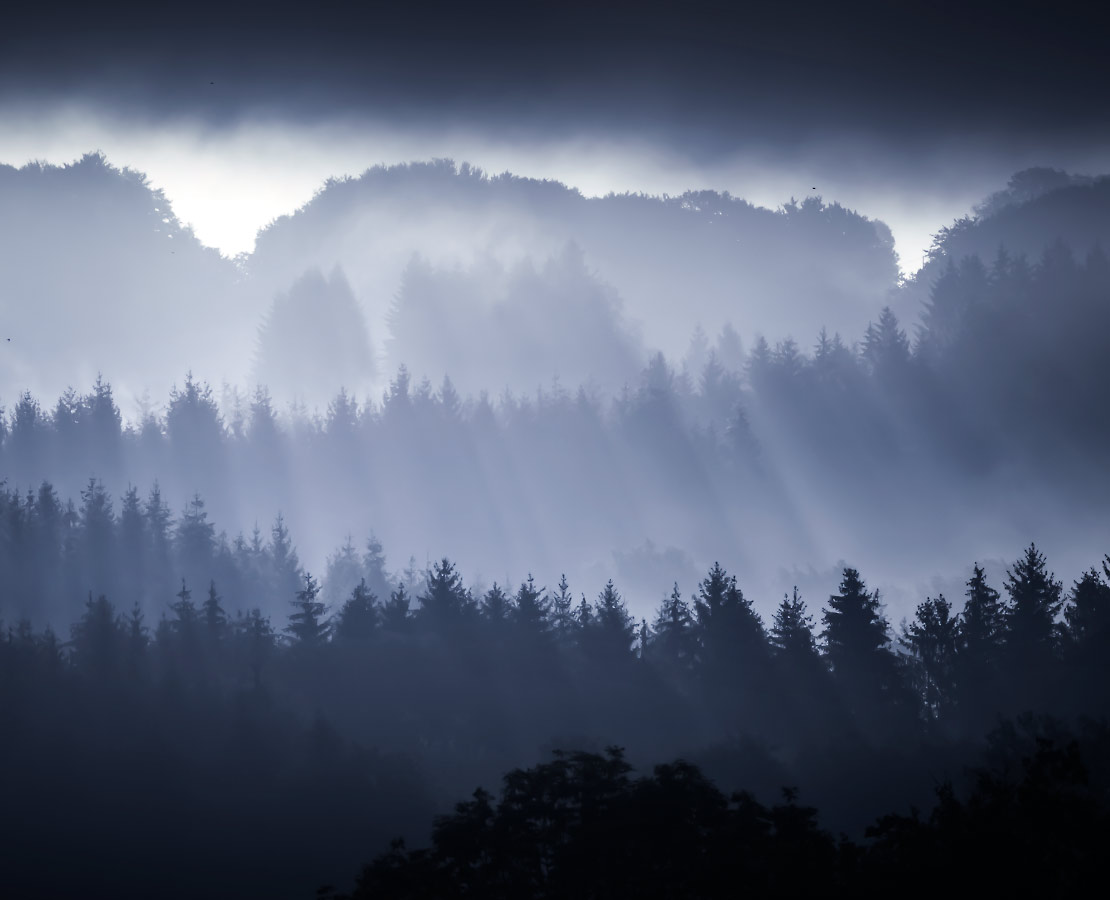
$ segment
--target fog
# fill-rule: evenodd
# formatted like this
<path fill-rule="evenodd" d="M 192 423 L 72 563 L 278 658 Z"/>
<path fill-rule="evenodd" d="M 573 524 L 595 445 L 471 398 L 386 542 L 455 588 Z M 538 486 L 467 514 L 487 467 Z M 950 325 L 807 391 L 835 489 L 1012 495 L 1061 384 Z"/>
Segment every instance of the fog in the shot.
<path fill-rule="evenodd" d="M 0 769 L 10 774 L 0 825 L 0 892 L 14 896 L 365 897 L 888 896 L 966 884 L 973 893 L 1053 893 L 1099 876 L 1110 823 L 1110 546 L 1106 335 L 1110 333 L 1110 67 L 1097 10 L 861 3 L 765 6 L 540 3 L 247 9 L 199 1 L 182 6 L 68 4 L 6 11 L 0 34 Z"/>
<path fill-rule="evenodd" d="M 41 427 L 55 443 L 99 374 L 125 423 L 112 459 L 87 458 L 79 448 L 9 455 L 8 483 L 21 490 L 47 480 L 75 501 L 92 474 L 118 499 L 130 483 L 146 490 L 157 481 L 175 511 L 199 491 L 228 540 L 284 513 L 305 562 L 318 571 L 347 537 L 381 539 L 394 572 L 450 554 L 475 586 L 535 573 L 546 584 L 565 572 L 584 590 L 613 576 L 624 580 L 632 611 L 646 616 L 675 580 L 689 586 L 714 559 L 734 565 L 764 612 L 796 584 L 822 595 L 845 559 L 871 572 L 897 620 L 944 574 L 963 571 L 973 561 L 1003 560 L 1032 530 L 1073 569 L 1096 557 L 1107 535 L 1096 513 L 1106 487 L 1090 429 L 1077 418 L 1096 359 L 1074 350 L 1102 310 L 1083 298 L 1102 289 L 1100 261 L 1085 256 L 1105 243 L 1106 180 L 1043 169 L 1020 173 L 972 214 L 940 230 L 925 269 L 900 280 L 888 228 L 815 195 L 770 211 L 718 192 L 587 197 L 556 182 L 497 175 L 445 160 L 369 169 L 359 177 L 328 181 L 305 206 L 261 230 L 253 252 L 230 260 L 202 244 L 140 174 L 88 155 L 76 164 L 3 169 L 4 288 L 8 306 L 3 398 L 17 442 L 18 399 L 25 389 L 42 408 Z M 1021 359 L 1044 359 L 1038 387 L 1059 418 L 1049 436 L 1023 425 L 1018 388 L 999 379 Z M 173 393 L 211 386 L 211 446 L 170 428 Z M 973 351 L 966 313 L 932 314 L 938 301 L 999 310 L 1009 335 Z M 1026 292 L 1063 291 L 1074 311 L 1053 322 L 1060 344 L 1045 344 L 1047 312 L 1007 294 L 1010 277 Z M 875 341 L 892 343 L 897 362 L 877 363 Z M 1025 268 L 998 270 L 1000 246 Z"/>

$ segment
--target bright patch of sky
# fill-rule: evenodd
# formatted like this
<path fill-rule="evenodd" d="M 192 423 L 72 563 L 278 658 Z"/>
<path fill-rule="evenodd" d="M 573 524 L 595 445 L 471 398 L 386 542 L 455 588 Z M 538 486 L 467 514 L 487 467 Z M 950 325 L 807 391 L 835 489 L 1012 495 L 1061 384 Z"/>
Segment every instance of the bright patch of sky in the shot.
<path fill-rule="evenodd" d="M 752 146 L 699 165 L 673 151 L 663 151 L 639 141 L 586 137 L 540 142 L 499 135 L 398 129 L 361 123 L 306 127 L 260 121 L 218 130 L 200 129 L 188 123 L 141 125 L 76 109 L 45 112 L 9 110 L 0 115 L 0 162 L 18 166 L 34 159 L 62 165 L 92 150 L 101 150 L 113 165 L 144 171 L 153 186 L 162 189 L 180 220 L 190 225 L 200 240 L 229 256 L 251 251 L 258 229 L 305 204 L 329 177 L 356 176 L 372 165 L 442 157 L 469 162 L 489 172 L 556 179 L 591 196 L 627 191 L 671 195 L 694 189 L 726 190 L 757 205 L 776 208 L 788 200 L 816 194 L 889 224 L 904 275 L 918 269 L 936 231 L 970 211 L 973 204 L 998 188 L 1021 164 L 1045 164 L 1041 159 L 962 160 L 958 182 L 946 176 L 943 154 L 911 176 L 911 167 L 892 160 L 874 164 L 879 151 L 864 152 L 858 145 L 829 143 L 785 155 Z"/>

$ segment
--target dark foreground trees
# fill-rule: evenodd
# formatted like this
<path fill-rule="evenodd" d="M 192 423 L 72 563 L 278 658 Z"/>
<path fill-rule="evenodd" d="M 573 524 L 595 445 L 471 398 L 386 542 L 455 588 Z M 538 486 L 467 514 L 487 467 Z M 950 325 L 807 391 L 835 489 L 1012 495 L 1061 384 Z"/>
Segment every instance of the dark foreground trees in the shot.
<path fill-rule="evenodd" d="M 322 880 L 341 878 L 393 833 L 423 842 L 431 812 L 473 785 L 516 770 L 500 802 L 481 794 L 436 832 L 460 861 L 448 880 L 491 878 L 473 889 L 584 897 L 586 872 L 597 890 L 675 891 L 701 871 L 769 894 L 803 890 L 804 853 L 834 854 L 832 877 L 850 879 L 851 847 L 821 835 L 810 812 L 774 800 L 783 785 L 800 785 L 827 827 L 859 839 L 879 814 L 927 805 L 937 779 L 957 777 L 997 718 L 1030 709 L 1076 720 L 1110 711 L 1107 560 L 1082 574 L 1065 593 L 1034 546 L 1017 558 L 1001 595 L 976 565 L 960 612 L 941 597 L 924 600 L 896 642 L 880 600 L 857 571 L 845 568 L 837 591 L 809 607 L 798 593 L 784 599 L 768 629 L 734 574 L 715 564 L 689 601 L 676 586 L 652 620 L 637 628 L 614 581 L 587 599 L 562 578 L 552 591 L 530 577 L 515 590 L 470 588 L 449 558 L 398 578 L 385 571 L 380 546 L 336 575 L 354 583 L 340 603 L 304 572 L 285 521 L 230 546 L 215 541 L 199 497 L 175 523 L 154 490 L 145 509 L 131 490 L 114 516 L 112 503 L 94 483 L 71 518 L 49 485 L 29 499 L 0 489 L 7 607 L 16 608 L 52 579 L 71 588 L 102 570 L 82 563 L 93 545 L 130 554 L 111 574 L 123 603 L 98 590 L 82 591 L 83 611 L 71 628 L 38 631 L 18 618 L 0 631 L 0 771 L 7 773 L 0 824 L 1 877 L 14 895 L 141 895 L 169 871 L 159 896 L 301 895 Z M 887 822 L 891 872 L 920 864 L 902 845 L 922 853 L 946 822 Z M 694 873 L 665 851 L 705 855 L 719 836 L 748 856 L 708 860 Z M 640 766 L 678 757 L 688 760 L 637 780 L 620 755 L 597 753 L 615 742 Z M 406 879 L 431 857 L 397 852 L 378 875 Z M 531 771 L 555 747 L 568 753 Z M 1028 821 L 1012 810 L 996 814 L 1007 823 Z M 775 870 L 780 851 L 796 861 Z"/>
<path fill-rule="evenodd" d="M 821 829 L 815 809 L 798 803 L 795 789 L 784 789 L 782 802 L 767 806 L 746 793 L 725 794 L 688 761 L 657 765 L 651 774 L 635 778 L 619 747 L 601 753 L 556 753 L 552 761 L 506 774 L 499 799 L 480 789 L 451 814 L 435 819 L 430 848 L 411 850 L 398 840 L 364 869 L 349 900 L 412 900 L 457 898 L 622 898 L 843 897 L 936 896 L 953 889 L 997 896 L 1074 896 L 1101 878 L 1105 841 L 1110 835 L 1110 807 L 1105 794 L 1107 727 L 1088 724 L 1078 737 L 1062 732 L 1058 722 L 1030 718 L 1003 726 L 991 736 L 991 764 L 972 771 L 970 788 L 960 790 L 947 781 L 938 788 L 935 807 L 929 815 L 893 813 L 880 818 L 859 843 Z M 1092 770 L 1084 756 L 1093 756 L 1098 764 Z"/>

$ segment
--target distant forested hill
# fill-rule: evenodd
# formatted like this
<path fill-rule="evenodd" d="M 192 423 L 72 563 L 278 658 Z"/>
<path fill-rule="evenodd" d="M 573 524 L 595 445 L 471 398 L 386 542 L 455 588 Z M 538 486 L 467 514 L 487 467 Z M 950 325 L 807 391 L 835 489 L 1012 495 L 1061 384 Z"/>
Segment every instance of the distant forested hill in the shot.
<path fill-rule="evenodd" d="M 705 190 L 669 197 L 623 194 L 591 199 L 559 183 L 504 174 L 491 176 L 467 165 L 443 160 L 370 169 L 358 178 L 332 181 L 303 209 L 264 228 L 248 264 L 252 277 L 268 288 L 278 289 L 308 267 L 343 267 L 373 316 L 387 309 L 402 270 L 417 250 L 432 264 L 466 263 L 487 256 L 509 265 L 525 254 L 540 260 L 561 253 L 569 241 L 579 245 L 589 266 L 624 298 L 630 318 L 641 324 L 647 345 L 671 352 L 680 351 L 697 321 L 713 332 L 729 319 L 745 334 L 760 331 L 777 334 L 799 326 L 857 333 L 881 307 L 898 274 L 891 233 L 884 224 L 815 197 L 774 210 L 757 207 L 728 194 Z"/>
<path fill-rule="evenodd" d="M 21 389 L 56 391 L 68 385 L 87 385 L 102 371 L 123 395 L 137 395 L 145 389 L 161 393 L 190 366 L 216 380 L 232 373 L 241 345 L 237 332 L 254 326 L 256 315 L 237 308 L 235 264 L 204 245 L 176 217 L 164 195 L 151 187 L 142 173 L 114 168 L 100 154 L 90 154 L 70 165 L 0 166 L 0 305 L 5 353 L 0 356 L 0 391 L 9 399 Z"/>
<path fill-rule="evenodd" d="M 907 318 L 920 312 L 932 285 L 944 272 L 949 262 L 957 263 L 970 256 L 977 256 L 987 265 L 993 263 L 1002 247 L 1012 257 L 1026 256 L 1033 263 L 1056 243 L 1062 243 L 1081 259 L 1095 247 L 1110 248 L 1110 177 L 1087 177 L 1044 168 L 1032 168 L 1015 174 L 1004 189 L 985 199 L 971 214 L 938 231 L 926 265 L 904 285 L 897 306 L 900 315 Z"/>

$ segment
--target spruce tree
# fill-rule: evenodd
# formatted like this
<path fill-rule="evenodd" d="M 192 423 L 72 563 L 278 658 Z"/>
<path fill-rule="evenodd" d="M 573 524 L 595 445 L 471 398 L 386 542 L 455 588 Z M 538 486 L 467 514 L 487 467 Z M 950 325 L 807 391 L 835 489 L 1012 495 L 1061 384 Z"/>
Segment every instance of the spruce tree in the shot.
<path fill-rule="evenodd" d="M 973 567 L 973 573 L 966 586 L 964 609 L 960 617 L 959 642 L 958 647 L 959 653 L 984 666 L 995 666 L 1003 640 L 1004 620 L 1004 610 L 1000 602 L 999 592 L 987 584 L 984 570 L 976 563 Z"/>
<path fill-rule="evenodd" d="M 849 567 L 844 569 L 838 594 L 830 596 L 828 607 L 822 612 L 825 657 L 847 706 L 856 714 L 858 723 L 872 728 L 887 727 L 885 711 L 904 700 L 896 656 L 890 648 L 891 641 L 888 623 L 882 612 L 879 593 L 868 591 L 857 570 Z"/>
<path fill-rule="evenodd" d="M 269 587 L 275 597 L 286 597 L 299 591 L 302 577 L 298 556 L 292 542 L 282 514 L 279 512 L 271 531 L 271 538 L 266 556 L 270 566 L 269 579 L 270 583 Z"/>
<path fill-rule="evenodd" d="M 553 630 L 558 638 L 562 641 L 567 641 L 571 639 L 575 623 L 573 605 L 573 600 L 565 574 L 562 574 L 551 602 L 551 617 Z"/>
<path fill-rule="evenodd" d="M 544 594 L 544 589 L 536 587 L 533 576 L 529 573 L 526 581 L 521 584 L 516 594 L 512 613 L 514 622 L 523 635 L 536 637 L 546 635 L 550 624 L 548 618 L 549 602 Z"/>
<path fill-rule="evenodd" d="M 337 615 L 335 625 L 335 636 L 338 640 L 365 641 L 372 637 L 378 625 L 379 615 L 376 596 L 370 590 L 365 579 L 361 579 L 353 589 Z"/>
<path fill-rule="evenodd" d="M 654 659 L 669 667 L 680 669 L 688 669 L 692 666 L 695 652 L 695 643 L 693 631 L 693 618 L 689 607 L 675 582 L 670 596 L 663 601 L 657 613 L 653 626 L 653 655 Z"/>
<path fill-rule="evenodd" d="M 227 616 L 221 604 L 221 598 L 217 593 L 214 580 L 210 580 L 210 584 L 207 595 L 202 608 L 202 615 L 206 631 L 209 639 L 217 643 L 223 640 L 227 629 Z"/>
<path fill-rule="evenodd" d="M 928 598 L 916 607 L 914 619 L 905 625 L 900 642 L 911 654 L 913 661 L 912 669 L 917 690 L 927 715 L 938 719 L 947 711 L 954 698 L 954 671 L 957 648 L 959 619 L 952 615 L 951 604 L 941 595 L 936 598 Z"/>
<path fill-rule="evenodd" d="M 195 604 L 191 598 L 191 591 L 187 588 L 186 579 L 181 578 L 181 588 L 175 596 L 177 600 L 170 603 L 170 608 L 174 616 L 174 620 L 171 624 L 172 629 L 176 634 L 188 638 L 195 636 L 199 618 Z"/>
<path fill-rule="evenodd" d="M 1039 552 L 1034 544 L 1030 544 L 1025 553 L 1007 572 L 1005 588 L 1010 600 L 1005 610 L 1005 639 L 1012 666 L 1041 665 L 1051 658 L 1055 648 L 1057 631 L 1055 619 L 1062 606 L 1062 584 L 1047 570 L 1045 556 Z"/>
<path fill-rule="evenodd" d="M 326 642 L 330 629 L 330 624 L 326 617 L 326 605 L 318 599 L 320 589 L 312 575 L 306 571 L 304 575 L 304 587 L 296 593 L 296 597 L 292 602 L 295 611 L 289 615 L 286 631 L 295 647 L 313 649 L 322 645 Z"/>
<path fill-rule="evenodd" d="M 1093 566 L 1074 585 L 1070 593 L 1068 606 L 1064 611 L 1068 640 L 1074 646 L 1096 646 L 1110 650 L 1110 585 Z M 1110 579 L 1110 556 L 1103 565 L 1104 572 Z"/>
<path fill-rule="evenodd" d="M 453 564 L 447 558 L 443 558 L 427 571 L 425 591 L 419 598 L 421 604 L 420 619 L 428 626 L 434 629 L 449 627 L 469 619 L 473 608 L 473 602 L 467 590 L 463 587 L 462 578 Z"/>
<path fill-rule="evenodd" d="M 980 731 L 997 707 L 1001 657 L 1004 634 L 1004 612 L 999 593 L 987 583 L 984 570 L 976 563 L 971 577 L 966 584 L 964 609 L 960 615 L 954 673 L 956 700 L 962 724 L 973 733 Z"/>
<path fill-rule="evenodd" d="M 783 600 L 775 614 L 770 634 L 770 643 L 780 657 L 793 662 L 816 659 L 817 655 L 816 641 L 813 632 L 813 617 L 807 614 L 806 606 L 795 585 L 792 596 L 784 595 Z"/>
<path fill-rule="evenodd" d="M 372 533 L 366 542 L 366 549 L 363 555 L 362 568 L 368 586 L 372 593 L 381 598 L 388 597 L 391 592 L 392 580 L 386 568 L 386 558 L 381 541 Z"/>
<path fill-rule="evenodd" d="M 712 678 L 724 677 L 726 670 L 747 669 L 750 676 L 765 662 L 768 648 L 765 629 L 758 615 L 739 587 L 735 576 L 731 576 L 716 562 L 700 585 L 695 607 L 699 658 L 708 676 Z"/>
<path fill-rule="evenodd" d="M 381 617 L 383 629 L 396 634 L 401 634 L 407 631 L 411 620 L 410 615 L 410 599 L 405 587 L 404 583 L 400 583 L 395 591 L 390 592 L 389 599 L 383 604 Z"/>
<path fill-rule="evenodd" d="M 495 581 L 482 599 L 480 607 L 480 612 L 484 621 L 495 630 L 501 630 L 508 624 L 512 610 L 512 604 L 502 588 Z"/>
<path fill-rule="evenodd" d="M 623 599 L 610 579 L 599 595 L 594 620 L 594 632 L 596 636 L 599 651 L 606 660 L 622 660 L 630 654 L 635 634 L 634 624 Z"/>
<path fill-rule="evenodd" d="M 322 591 L 323 600 L 330 605 L 337 605 L 345 602 L 360 581 L 364 579 L 361 560 L 349 533 L 342 547 L 328 557 Z"/>

